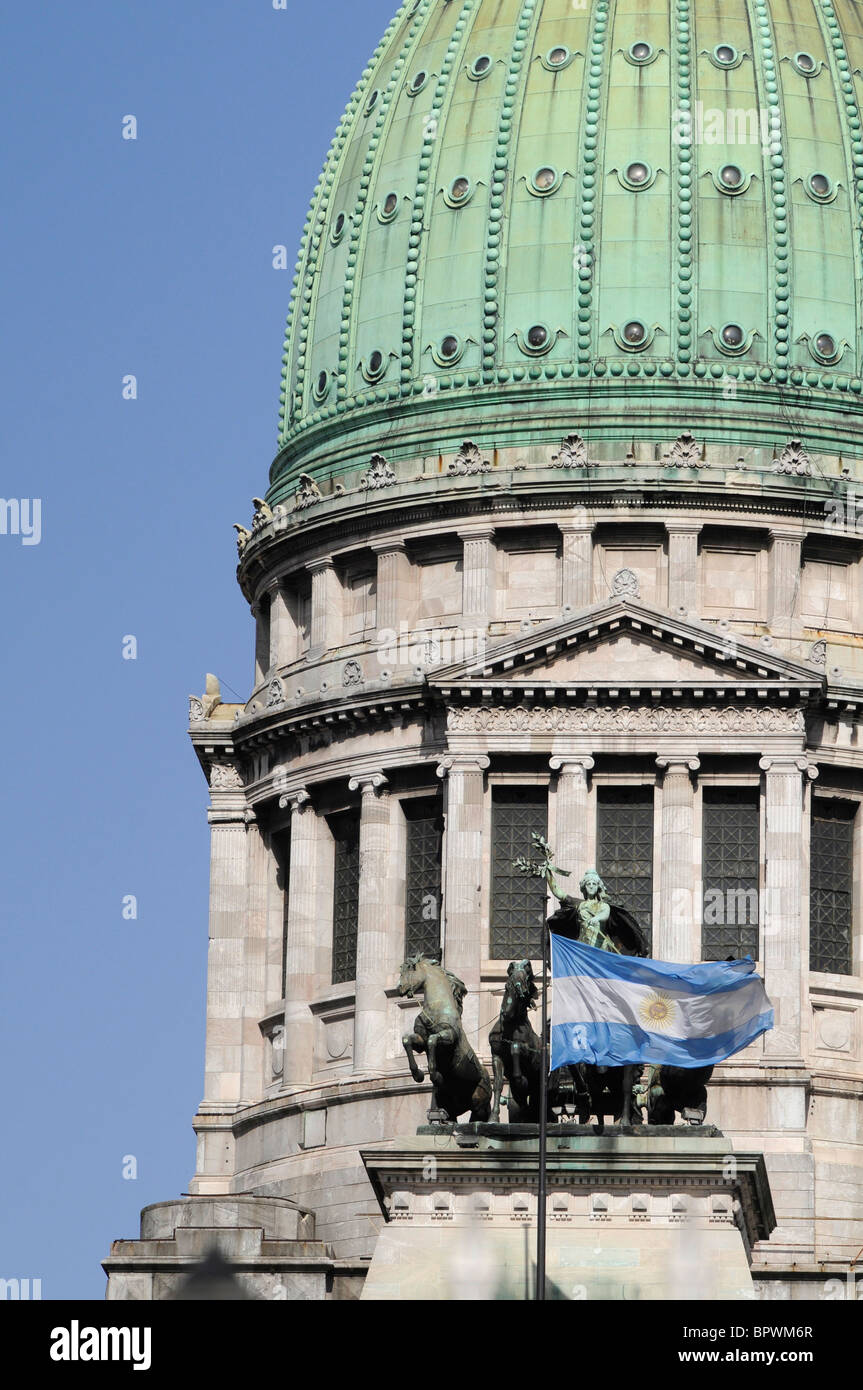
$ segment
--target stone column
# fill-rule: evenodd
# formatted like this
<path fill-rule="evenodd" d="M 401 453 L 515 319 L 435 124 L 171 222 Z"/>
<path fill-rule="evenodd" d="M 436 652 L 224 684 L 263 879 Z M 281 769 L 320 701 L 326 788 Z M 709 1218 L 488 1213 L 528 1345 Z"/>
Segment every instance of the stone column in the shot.
<path fill-rule="evenodd" d="M 241 774 L 233 763 L 216 762 L 210 767 L 211 807 L 207 815 L 211 830 L 210 901 L 207 991 L 207 1023 L 204 1100 L 203 1109 L 230 1109 L 242 1101 L 243 1049 L 243 995 L 244 991 L 246 916 L 248 908 L 248 860 L 247 827 L 253 816 L 246 804 Z"/>
<path fill-rule="evenodd" d="M 493 579 L 492 568 L 495 554 L 493 542 L 494 530 L 490 529 L 459 533 L 463 543 L 463 581 L 462 620 L 465 627 L 475 627 L 483 631 L 487 629 L 491 616 Z"/>
<path fill-rule="evenodd" d="M 294 614 L 290 607 L 287 594 L 281 583 L 277 582 L 270 590 L 269 653 L 269 668 L 274 669 L 288 664 L 296 660 L 298 653 L 298 632 Z"/>
<path fill-rule="evenodd" d="M 765 1035 L 764 1048 L 766 1057 L 799 1059 L 801 1054 L 801 1019 L 804 964 L 802 949 L 802 905 L 806 886 L 803 880 L 804 847 L 804 775 L 813 781 L 818 771 L 804 756 L 786 755 L 762 757 L 760 767 L 765 774 L 765 901 L 762 915 L 762 960 L 766 989 L 774 1008 L 775 1027 Z"/>
<path fill-rule="evenodd" d="M 390 981 L 390 901 L 396 885 L 390 883 L 391 831 L 390 799 L 386 789 L 388 780 L 380 770 L 352 778 L 348 784 L 351 791 L 361 790 L 361 810 L 359 844 L 359 876 L 353 1070 L 358 1073 L 383 1070 L 386 1064 L 388 1005 L 385 991 Z"/>
<path fill-rule="evenodd" d="M 316 973 L 318 932 L 327 930 L 318 911 L 319 843 L 321 828 L 307 790 L 299 789 L 280 798 L 279 804 L 282 809 L 289 805 L 291 813 L 290 859 L 285 974 L 285 1044 L 284 1083 L 289 1086 L 309 1085 L 314 1063 L 314 1019 L 309 1007 L 317 985 Z"/>
<path fill-rule="evenodd" d="M 798 610 L 802 552 L 802 538 L 800 533 L 773 528 L 770 533 L 771 544 L 770 553 L 769 622 L 772 631 L 790 630 Z"/>
<path fill-rule="evenodd" d="M 562 597 L 564 608 L 569 607 L 576 613 L 593 604 L 593 527 L 590 521 L 570 522 L 559 524 L 562 535 L 562 568 L 563 572 Z"/>
<path fill-rule="evenodd" d="M 480 979 L 482 955 L 483 814 L 484 806 L 484 773 L 491 763 L 486 755 L 468 756 L 457 755 L 446 758 L 438 768 L 438 775 L 446 778 L 445 814 L 446 818 L 443 922 L 444 966 L 465 982 L 469 992 L 464 1004 L 463 1023 L 469 1040 L 475 1048 L 478 1044 Z"/>
<path fill-rule="evenodd" d="M 685 614 L 695 616 L 698 610 L 698 542 L 700 527 L 681 521 L 669 520 L 665 522 L 668 540 L 668 609 L 674 613 L 681 609 Z"/>
<path fill-rule="evenodd" d="M 376 584 L 377 594 L 376 625 L 380 633 L 389 629 L 398 636 L 400 621 L 410 625 L 413 619 L 410 589 L 411 569 L 404 542 L 399 539 L 373 544 L 371 548 L 377 556 L 377 575 Z"/>
<path fill-rule="evenodd" d="M 574 896 L 578 896 L 578 879 L 593 863 L 593 843 L 595 838 L 591 832 L 590 799 L 588 785 L 588 774 L 595 764 L 591 756 L 555 756 L 550 759 L 550 768 L 558 773 L 555 799 L 556 817 L 553 846 L 556 864 L 571 871 L 571 878 L 560 880 L 558 886 Z"/>
<path fill-rule="evenodd" d="M 688 963 L 700 960 L 700 943 L 697 938 L 700 912 L 696 897 L 700 877 L 695 866 L 694 825 L 694 788 L 691 775 L 699 770 L 700 762 L 696 756 L 657 757 L 656 766 L 664 773 L 662 787 L 660 895 L 660 911 L 653 935 L 653 953 L 658 960 Z"/>
<path fill-rule="evenodd" d="M 251 611 L 256 624 L 255 637 L 255 665 L 254 682 L 255 686 L 262 684 L 266 678 L 270 665 L 270 622 L 269 599 L 267 595 L 259 602 L 252 604 Z"/>
<path fill-rule="evenodd" d="M 331 557 L 326 557 L 311 563 L 307 567 L 312 579 L 311 606 L 311 627 L 309 657 L 315 659 L 339 645 L 342 639 L 342 586 Z"/>

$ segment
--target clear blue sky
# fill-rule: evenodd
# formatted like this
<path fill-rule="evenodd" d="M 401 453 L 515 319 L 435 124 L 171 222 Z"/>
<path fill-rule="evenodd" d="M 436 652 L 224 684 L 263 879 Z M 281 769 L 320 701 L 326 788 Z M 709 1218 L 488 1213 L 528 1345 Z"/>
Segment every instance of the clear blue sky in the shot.
<path fill-rule="evenodd" d="M 17 1 L 4 6 L 0 100 L 3 140 L 2 498 L 42 500 L 42 542 L 0 534 L 3 688 L 0 995 L 3 1131 L 0 1153 L 0 1278 L 41 1278 L 43 1297 L 102 1298 L 110 1240 L 137 1235 L 140 1206 L 185 1192 L 195 1164 L 191 1121 L 202 1089 L 208 861 L 205 784 L 185 732 L 189 693 L 201 693 L 208 669 L 245 699 L 253 665 L 253 625 L 235 580 L 234 521 L 249 524 L 252 495 L 263 493 L 275 446 L 282 337 L 296 252 L 313 186 L 347 98 L 397 6 L 396 0 L 339 0 L 274 10 L 272 0 Z M 287 244 L 291 270 L 272 269 L 272 246 Z M 121 916 L 125 894 L 139 897 L 138 921 Z M 122 400 L 124 375 L 138 377 L 138 400 Z M 137 117 L 138 140 L 121 139 L 123 116 Z M 138 1180 L 122 1179 L 123 1155 L 137 1157 Z M 138 660 L 122 660 L 122 638 L 137 637 Z"/>

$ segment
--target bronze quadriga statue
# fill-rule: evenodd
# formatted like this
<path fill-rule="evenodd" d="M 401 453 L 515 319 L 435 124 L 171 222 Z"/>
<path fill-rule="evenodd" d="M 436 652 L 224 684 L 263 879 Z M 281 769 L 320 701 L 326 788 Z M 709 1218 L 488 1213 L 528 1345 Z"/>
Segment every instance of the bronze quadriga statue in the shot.
<path fill-rule="evenodd" d="M 509 963 L 499 1018 L 490 1032 L 489 1043 L 493 1061 L 494 1079 L 493 1120 L 499 1121 L 503 1084 L 509 1085 L 508 1118 L 511 1123 L 538 1123 L 540 1115 L 541 1039 L 530 1024 L 529 1011 L 535 1007 L 538 994 L 531 960 L 517 960 Z M 576 1069 L 567 1067 L 550 1074 L 547 1091 L 547 1119 L 555 1121 L 560 1110 L 577 1110 L 580 1122 L 586 1122 L 589 1117 L 587 1091 Z"/>
<path fill-rule="evenodd" d="M 428 1058 L 429 1077 L 434 1089 L 434 1103 L 428 1114 L 430 1123 L 455 1121 L 467 1111 L 471 1121 L 488 1121 L 491 1112 L 492 1083 L 488 1073 L 468 1041 L 462 1025 L 462 1004 L 467 991 L 463 982 L 442 967 L 439 955 L 431 956 L 420 953 L 407 959 L 401 966 L 398 989 L 401 996 L 412 997 L 419 992 L 423 997 L 423 1007 L 413 1024 L 413 1031 L 402 1038 L 412 1075 L 418 1083 L 425 1077 L 416 1060 L 416 1052 L 425 1052 Z"/>

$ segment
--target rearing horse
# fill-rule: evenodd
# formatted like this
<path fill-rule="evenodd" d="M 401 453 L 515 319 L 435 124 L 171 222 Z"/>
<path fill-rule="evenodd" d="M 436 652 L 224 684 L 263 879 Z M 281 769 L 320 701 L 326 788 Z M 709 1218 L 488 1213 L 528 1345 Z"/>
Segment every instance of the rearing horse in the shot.
<path fill-rule="evenodd" d="M 535 1007 L 538 994 L 531 960 L 516 960 L 509 964 L 499 1017 L 489 1033 L 489 1044 L 493 1059 L 494 1081 L 493 1120 L 499 1123 L 502 1090 L 505 1080 L 509 1086 L 508 1118 L 511 1123 L 538 1123 L 540 1114 L 541 1066 L 541 1040 L 529 1021 L 529 1010 Z M 563 1067 L 549 1074 L 547 1088 L 547 1118 L 554 1123 L 557 1109 L 565 1112 L 577 1109 L 581 1123 L 589 1119 L 587 1092 L 575 1068 Z"/>
<path fill-rule="evenodd" d="M 424 1006 L 414 1022 L 413 1031 L 402 1038 L 411 1072 L 416 1082 L 421 1082 L 425 1076 L 416 1061 L 415 1052 L 424 1052 L 428 1055 L 429 1074 L 434 1090 L 434 1104 L 428 1113 L 430 1122 L 457 1120 L 460 1114 L 470 1111 L 470 1121 L 487 1121 L 490 1115 L 492 1090 L 491 1079 L 467 1039 L 461 1022 L 462 1004 L 467 991 L 465 985 L 441 966 L 439 956 L 428 956 L 421 952 L 405 960 L 400 968 L 399 995 L 410 997 L 422 992 Z"/>

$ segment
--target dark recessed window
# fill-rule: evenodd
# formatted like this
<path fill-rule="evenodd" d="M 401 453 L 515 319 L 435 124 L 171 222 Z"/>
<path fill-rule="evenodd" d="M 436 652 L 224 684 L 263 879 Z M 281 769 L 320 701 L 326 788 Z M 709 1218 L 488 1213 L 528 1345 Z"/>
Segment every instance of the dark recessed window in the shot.
<path fill-rule="evenodd" d="M 837 353 L 837 345 L 833 336 L 827 333 L 820 333 L 816 336 L 814 345 L 816 351 L 819 356 L 825 359 L 831 359 L 835 357 Z"/>
<path fill-rule="evenodd" d="M 379 96 L 379 91 L 374 89 L 369 98 L 365 110 L 366 115 L 370 114 L 378 102 Z"/>
<path fill-rule="evenodd" d="M 420 71 L 413 78 L 409 86 L 409 93 L 414 96 L 421 91 L 427 80 L 427 73 L 424 71 Z"/>
<path fill-rule="evenodd" d="M 383 211 L 385 215 L 390 217 L 394 215 L 398 207 L 398 197 L 393 191 L 387 195 L 383 205 Z"/>
<path fill-rule="evenodd" d="M 629 52 L 630 59 L 637 63 L 644 63 L 650 58 L 653 52 L 652 46 L 647 41 L 638 41 L 630 47 Z"/>
<path fill-rule="evenodd" d="M 743 344 L 745 335 L 741 326 L 733 323 L 729 323 L 722 328 L 720 336 L 723 343 L 726 347 L 738 349 Z"/>
<path fill-rule="evenodd" d="M 453 335 L 447 335 L 442 341 L 440 350 L 441 356 L 445 359 L 452 359 L 458 354 L 459 348 L 459 339 Z"/>
<path fill-rule="evenodd" d="M 627 166 L 625 175 L 626 179 L 630 184 L 638 186 L 646 183 L 649 178 L 650 172 L 649 168 L 644 162 L 634 162 Z"/>
<path fill-rule="evenodd" d="M 546 912 L 546 887 L 541 880 L 517 874 L 512 861 L 519 856 L 532 857 L 536 854 L 532 833 L 548 835 L 548 793 L 545 787 L 502 787 L 494 789 L 492 797 L 492 837 L 490 954 L 492 959 L 536 958 L 542 951 L 542 936 Z"/>
<path fill-rule="evenodd" d="M 440 947 L 441 870 L 443 821 L 439 802 L 418 802 L 406 801 L 402 803 L 406 824 L 405 885 L 405 954 L 410 955 L 421 950 L 430 954 Z"/>
<path fill-rule="evenodd" d="M 528 329 L 527 340 L 530 347 L 537 349 L 547 345 L 549 338 L 549 334 L 548 330 L 545 326 L 537 324 Z"/>
<path fill-rule="evenodd" d="M 723 166 L 720 172 L 720 179 L 721 183 L 730 189 L 736 189 L 743 183 L 743 175 L 741 170 L 738 166 L 731 164 Z"/>
<path fill-rule="evenodd" d="M 316 388 L 318 396 L 322 397 L 326 394 L 328 383 L 328 375 L 326 371 L 321 371 L 317 379 Z"/>
<path fill-rule="evenodd" d="M 334 844 L 332 964 L 331 978 L 334 984 L 355 980 L 359 897 L 359 817 L 354 814 L 345 814 L 334 818 L 330 823 Z"/>
<path fill-rule="evenodd" d="M 729 66 L 735 63 L 737 59 L 737 51 L 731 45 L 721 44 L 714 49 L 713 57 L 717 63 L 723 66 Z"/>
<path fill-rule="evenodd" d="M 383 364 L 383 357 L 381 352 L 376 350 L 371 353 L 369 360 L 369 368 L 372 373 L 376 373 L 380 371 Z"/>
<path fill-rule="evenodd" d="M 645 342 L 646 334 L 645 325 L 639 321 L 633 320 L 626 323 L 623 332 L 623 337 L 626 342 L 633 346 L 638 346 Z"/>
<path fill-rule="evenodd" d="M 547 58 L 548 64 L 552 67 L 559 67 L 565 64 L 570 56 L 567 48 L 561 46 L 557 46 L 550 51 Z"/>
<path fill-rule="evenodd" d="M 344 233 L 346 224 L 346 215 L 341 211 L 337 216 L 333 225 L 332 234 L 332 238 L 334 242 L 340 241 Z"/>
<path fill-rule="evenodd" d="M 847 975 L 852 973 L 852 938 L 854 883 L 854 823 L 857 807 L 856 802 L 813 797 L 810 855 L 810 970 Z"/>
<path fill-rule="evenodd" d="M 451 195 L 454 200 L 461 200 L 465 198 L 470 188 L 470 184 L 468 179 L 464 177 L 459 177 L 453 183 L 451 187 Z"/>
<path fill-rule="evenodd" d="M 597 796 L 596 847 L 597 868 L 605 883 L 610 900 L 624 907 L 635 916 L 650 945 L 653 896 L 654 829 L 653 820 L 654 790 L 652 786 L 599 787 Z M 573 864 L 574 878 L 578 872 Z"/>
<path fill-rule="evenodd" d="M 470 68 L 470 73 L 473 78 L 480 78 L 486 76 L 490 70 L 492 65 L 492 58 L 488 55 L 481 55 L 475 59 Z"/>
<path fill-rule="evenodd" d="M 804 74 L 810 74 L 814 72 L 816 68 L 816 62 L 812 55 L 802 52 L 796 55 L 794 62 L 797 68 Z"/>
<path fill-rule="evenodd" d="M 702 827 L 702 871 L 703 893 L 702 918 L 702 955 L 704 960 L 724 960 L 730 955 L 738 959 L 748 955 L 757 958 L 759 947 L 759 793 L 757 788 L 704 787 L 703 792 Z"/>

